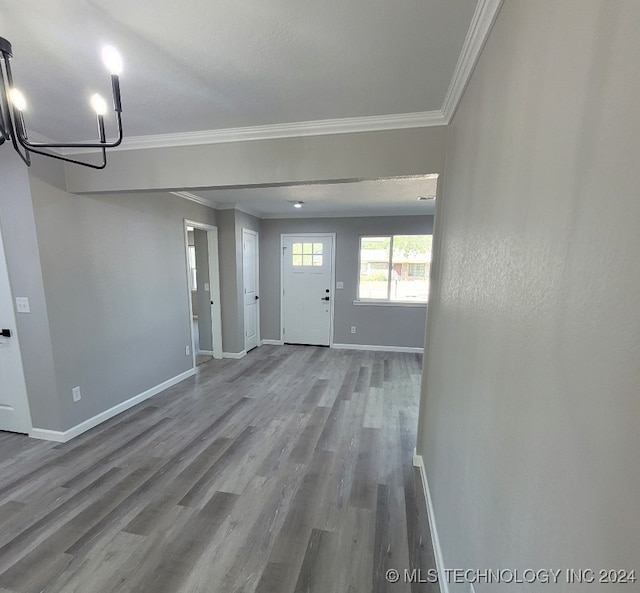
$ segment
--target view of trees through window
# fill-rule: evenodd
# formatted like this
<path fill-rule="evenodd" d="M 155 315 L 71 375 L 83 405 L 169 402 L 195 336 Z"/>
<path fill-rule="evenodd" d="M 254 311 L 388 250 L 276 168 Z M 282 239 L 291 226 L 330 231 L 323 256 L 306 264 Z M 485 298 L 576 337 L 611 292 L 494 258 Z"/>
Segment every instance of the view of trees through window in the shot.
<path fill-rule="evenodd" d="M 432 246 L 432 235 L 394 235 L 394 236 L 360 237 L 360 262 L 358 296 L 359 300 L 374 300 L 408 302 L 427 302 L 429 292 L 429 276 Z"/>

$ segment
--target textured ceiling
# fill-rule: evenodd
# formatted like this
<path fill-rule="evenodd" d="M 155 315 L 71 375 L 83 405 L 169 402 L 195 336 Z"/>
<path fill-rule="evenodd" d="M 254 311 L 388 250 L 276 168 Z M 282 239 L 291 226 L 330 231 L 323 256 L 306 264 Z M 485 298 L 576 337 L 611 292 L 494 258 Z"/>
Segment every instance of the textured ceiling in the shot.
<path fill-rule="evenodd" d="M 232 205 L 265 218 L 284 217 L 301 217 L 383 215 L 401 215 L 434 214 L 435 200 L 418 201 L 418 196 L 436 196 L 437 175 L 339 183 L 315 184 L 235 189 L 225 189 L 190 191 L 190 193 L 218 207 Z M 301 209 L 294 208 L 290 201 L 305 201 Z"/>
<path fill-rule="evenodd" d="M 110 92 L 109 80 L 99 58 L 101 45 L 112 44 L 120 49 L 125 61 L 122 83 L 125 135 L 135 136 L 339 118 L 397 114 L 441 109 L 477 0 L 323 0 L 264 0 L 244 3 L 233 0 L 195 0 L 179 2 L 164 0 L 0 0 L 0 35 L 13 43 L 15 84 L 26 92 L 29 102 L 28 125 L 38 133 L 58 139 L 85 139 L 94 136 L 94 119 L 87 107 L 88 97 L 97 90 L 108 96 Z"/>

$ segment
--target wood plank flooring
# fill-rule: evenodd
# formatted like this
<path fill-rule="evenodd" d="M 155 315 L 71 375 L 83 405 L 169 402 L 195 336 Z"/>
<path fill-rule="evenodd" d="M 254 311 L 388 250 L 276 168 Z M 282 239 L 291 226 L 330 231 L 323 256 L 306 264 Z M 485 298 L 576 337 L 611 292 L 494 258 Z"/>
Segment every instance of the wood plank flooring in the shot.
<path fill-rule="evenodd" d="M 434 563 L 420 478 L 411 464 L 416 435 L 421 356 L 412 354 L 333 350 L 324 348 L 291 346 L 262 346 L 241 360 L 212 361 L 198 367 L 198 374 L 70 442 L 56 445 L 0 431 L 0 593 L 210 593 L 214 592 L 283 593 L 437 592 L 437 584 L 386 582 L 387 568 L 433 570 Z"/>

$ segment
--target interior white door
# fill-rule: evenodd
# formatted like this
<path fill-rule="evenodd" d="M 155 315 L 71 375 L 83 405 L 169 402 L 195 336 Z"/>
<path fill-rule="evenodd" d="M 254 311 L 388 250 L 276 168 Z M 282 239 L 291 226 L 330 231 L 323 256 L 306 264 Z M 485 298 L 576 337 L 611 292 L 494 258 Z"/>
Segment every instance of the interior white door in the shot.
<path fill-rule="evenodd" d="M 22 360 L 16 331 L 16 321 L 7 269 L 3 242 L 0 234 L 0 329 L 3 333 L 0 337 L 0 430 L 24 433 L 29 433 L 31 429 L 31 420 L 23 371 Z"/>
<path fill-rule="evenodd" d="M 288 235 L 283 238 L 283 338 L 286 343 L 317 345 L 330 345 L 331 328 L 332 270 L 333 236 L 329 235 L 317 236 L 294 236 Z"/>
<path fill-rule="evenodd" d="M 248 229 L 242 229 L 243 251 L 243 282 L 244 304 L 245 346 L 245 351 L 248 351 L 258 346 L 259 338 L 259 307 L 258 302 L 259 298 L 258 291 L 258 234 Z"/>

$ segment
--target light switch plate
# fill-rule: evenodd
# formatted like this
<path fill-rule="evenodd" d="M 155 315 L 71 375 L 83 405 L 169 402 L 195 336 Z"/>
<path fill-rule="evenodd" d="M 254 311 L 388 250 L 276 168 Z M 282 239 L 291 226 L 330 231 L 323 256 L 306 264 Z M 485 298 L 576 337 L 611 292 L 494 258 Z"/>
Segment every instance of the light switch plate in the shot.
<path fill-rule="evenodd" d="M 16 309 L 17 313 L 30 313 L 30 308 L 29 299 L 26 297 L 16 297 Z"/>
<path fill-rule="evenodd" d="M 339 289 L 343 289 L 344 287 L 344 283 L 342 282 L 336 282 L 336 288 Z"/>
<path fill-rule="evenodd" d="M 210 290 L 210 286 L 209 283 L 205 283 L 204 285 L 204 289 L 205 291 L 209 291 Z"/>

